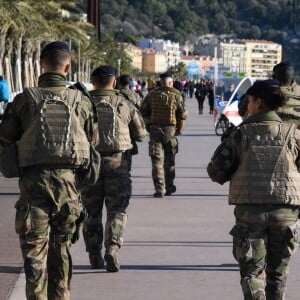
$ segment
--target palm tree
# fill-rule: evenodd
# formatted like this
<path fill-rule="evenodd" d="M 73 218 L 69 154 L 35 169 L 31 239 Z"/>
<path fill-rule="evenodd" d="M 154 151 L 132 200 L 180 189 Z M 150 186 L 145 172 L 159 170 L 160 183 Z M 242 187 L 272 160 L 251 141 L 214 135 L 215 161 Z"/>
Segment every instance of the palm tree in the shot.
<path fill-rule="evenodd" d="M 0 8 L 0 73 L 4 72 L 9 81 L 13 91 L 15 81 L 17 90 L 22 90 L 22 82 L 26 86 L 35 85 L 40 72 L 39 67 L 39 56 L 41 43 L 57 39 L 80 41 L 84 43 L 88 43 L 89 35 L 93 34 L 93 27 L 87 23 L 80 20 L 76 3 L 76 1 L 69 0 L 63 1 L 29 0 L 25 1 L 19 0 L 2 0 Z M 11 72 L 7 66 L 15 66 L 15 78 L 12 78 Z M 70 11 L 78 14 L 67 14 L 66 8 Z M 17 58 L 12 62 L 12 57 Z"/>
<path fill-rule="evenodd" d="M 130 73 L 131 67 L 131 62 L 120 44 L 115 41 L 110 35 L 106 37 L 103 43 L 99 43 L 94 26 L 82 20 L 80 10 L 77 4 L 83 5 L 83 1 L 67 0 L 54 0 L 50 1 L 46 0 L 2 0 L 0 8 L 0 73 L 3 73 L 9 81 L 12 91 L 18 91 L 22 90 L 23 86 L 32 86 L 37 84 L 37 80 L 40 73 L 39 63 L 40 49 L 45 43 L 55 40 L 63 40 L 72 44 L 73 60 L 72 72 L 84 75 L 77 79 L 80 80 L 89 81 L 90 70 L 96 66 L 105 63 L 117 67 L 117 62 L 120 58 L 122 63 L 121 67 L 122 71 Z"/>

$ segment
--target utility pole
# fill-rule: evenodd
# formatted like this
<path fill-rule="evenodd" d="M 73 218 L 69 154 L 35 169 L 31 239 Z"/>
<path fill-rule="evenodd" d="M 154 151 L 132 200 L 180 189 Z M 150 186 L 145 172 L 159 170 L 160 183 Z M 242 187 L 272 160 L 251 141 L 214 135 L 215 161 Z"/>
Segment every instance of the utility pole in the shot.
<path fill-rule="evenodd" d="M 117 60 L 118 64 L 118 77 L 120 77 L 121 71 L 121 59 L 119 59 Z"/>
<path fill-rule="evenodd" d="M 77 81 L 81 81 L 81 48 L 80 39 L 78 42 L 78 76 Z"/>
<path fill-rule="evenodd" d="M 214 50 L 214 93 L 215 95 L 215 91 L 218 81 L 218 60 L 217 47 L 215 47 Z"/>
<path fill-rule="evenodd" d="M 100 18 L 100 5 L 101 1 L 99 0 L 88 0 L 87 4 L 87 8 L 88 22 L 94 25 L 95 27 L 97 36 L 99 41 L 101 41 L 101 37 Z"/>
<path fill-rule="evenodd" d="M 68 80 L 71 81 L 72 81 L 72 71 L 71 68 L 68 74 Z M 72 51 L 72 42 L 70 38 L 69 42 L 69 46 L 71 53 Z"/>

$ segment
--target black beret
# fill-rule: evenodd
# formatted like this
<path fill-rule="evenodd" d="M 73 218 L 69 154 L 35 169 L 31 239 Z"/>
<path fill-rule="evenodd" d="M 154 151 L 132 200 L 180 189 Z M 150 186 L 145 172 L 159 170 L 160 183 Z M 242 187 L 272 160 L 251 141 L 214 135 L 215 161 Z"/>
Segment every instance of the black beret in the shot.
<path fill-rule="evenodd" d="M 172 77 L 171 73 L 167 72 L 163 73 L 159 75 L 160 79 L 169 78 L 169 77 L 172 78 Z"/>
<path fill-rule="evenodd" d="M 43 58 L 48 55 L 48 53 L 54 50 L 57 50 L 69 53 L 71 53 L 71 51 L 68 44 L 62 41 L 57 41 L 49 43 L 45 46 L 44 46 L 41 52 L 40 58 Z"/>
<path fill-rule="evenodd" d="M 280 88 L 279 83 L 277 80 L 268 79 L 266 80 L 258 80 L 254 82 L 253 86 L 252 86 L 247 90 L 247 94 L 250 95 L 256 96 L 258 97 L 263 95 L 272 89 L 277 88 L 279 89 Z"/>
<path fill-rule="evenodd" d="M 115 69 L 111 66 L 107 65 L 97 67 L 92 73 L 92 76 L 101 77 L 111 76 L 115 76 L 116 74 L 116 73 Z"/>

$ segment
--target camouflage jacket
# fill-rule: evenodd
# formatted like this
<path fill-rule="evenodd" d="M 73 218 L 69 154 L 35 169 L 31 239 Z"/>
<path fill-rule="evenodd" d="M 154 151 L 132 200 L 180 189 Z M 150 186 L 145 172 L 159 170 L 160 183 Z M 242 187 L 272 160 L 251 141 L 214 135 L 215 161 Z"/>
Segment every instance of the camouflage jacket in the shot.
<path fill-rule="evenodd" d="M 287 122 L 294 123 L 298 126 L 300 126 L 300 87 L 295 81 L 292 85 L 288 86 L 281 86 L 281 88 L 282 92 L 286 95 L 287 99 L 287 101 L 285 105 L 279 108 L 277 112 L 280 117 L 282 120 Z"/>
<path fill-rule="evenodd" d="M 221 184 L 230 181 L 229 204 L 251 203 L 256 204 L 262 203 L 275 204 L 283 204 L 288 203 L 294 205 L 299 205 L 300 201 L 298 190 L 300 175 L 298 171 L 300 164 L 300 131 L 294 126 L 285 125 L 275 112 L 271 111 L 266 113 L 255 116 L 251 116 L 247 119 L 219 145 L 212 157 L 207 167 L 207 171 L 211 179 Z M 253 170 L 248 169 L 249 165 L 249 146 L 247 143 L 251 143 L 250 148 L 254 149 L 256 147 L 255 157 L 254 161 L 258 162 L 258 166 L 270 166 L 270 168 L 258 167 Z M 275 162 L 271 162 L 272 154 L 274 150 L 274 158 L 281 155 Z M 287 132 L 290 128 L 291 136 L 284 143 L 284 139 L 288 137 Z M 264 182 L 260 191 L 260 184 L 264 181 L 259 178 L 270 181 Z M 251 131 L 257 132 L 258 136 L 250 134 Z M 281 185 L 290 187 L 282 190 Z M 255 140 L 257 138 L 259 142 L 257 148 Z M 279 152 L 286 151 L 285 145 L 289 148 L 288 152 Z M 294 184 L 287 184 L 287 181 L 292 182 Z M 248 135 L 253 137 L 249 140 Z M 265 129 L 267 133 L 264 136 Z M 275 145 L 270 148 L 269 145 Z M 285 129 L 281 132 L 281 128 Z M 271 132 L 275 132 L 274 136 Z M 276 140 L 279 136 L 280 140 Z M 255 186 L 255 188 L 249 188 Z"/>
<path fill-rule="evenodd" d="M 19 140 L 30 125 L 32 121 L 29 113 L 31 104 L 29 99 L 28 99 L 20 92 L 14 99 L 6 111 L 1 124 L 0 125 L 0 141 L 4 143 L 13 143 Z M 83 96 L 82 99 L 80 117 L 80 122 L 86 134 L 89 141 L 95 144 L 98 144 L 98 129 L 97 124 L 94 120 L 92 105 L 91 101 L 87 97 Z M 63 75 L 55 73 L 44 73 L 39 78 L 39 82 L 38 86 L 47 90 L 54 92 L 61 92 L 68 87 L 68 83 Z"/>
<path fill-rule="evenodd" d="M 124 88 L 119 90 L 122 95 L 128 100 L 134 104 L 136 108 L 140 109 L 142 101 L 142 99 L 140 95 L 135 91 L 128 88 Z"/>

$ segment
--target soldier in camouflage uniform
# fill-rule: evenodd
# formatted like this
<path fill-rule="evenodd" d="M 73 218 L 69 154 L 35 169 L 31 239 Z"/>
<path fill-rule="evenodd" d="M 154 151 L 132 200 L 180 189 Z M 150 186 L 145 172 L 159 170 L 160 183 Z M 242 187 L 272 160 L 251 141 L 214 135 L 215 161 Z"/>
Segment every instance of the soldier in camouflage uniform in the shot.
<path fill-rule="evenodd" d="M 134 90 L 130 90 L 130 85 L 131 79 L 129 75 L 124 74 L 119 77 L 118 82 L 118 88 L 121 94 L 129 101 L 133 103 L 138 110 L 140 110 L 141 105 L 142 101 L 142 97 L 135 91 Z M 132 155 L 137 155 L 138 153 L 138 146 L 136 141 L 132 140 L 132 144 L 133 146 L 131 152 Z M 129 156 L 129 167 L 131 171 L 132 161 Z"/>
<path fill-rule="evenodd" d="M 183 131 L 186 114 L 183 97 L 179 91 L 173 87 L 173 80 L 170 74 L 166 73 L 160 75 L 161 80 L 160 81 L 161 87 L 147 95 L 142 104 L 141 111 L 150 133 L 149 152 L 152 162 L 152 176 L 155 189 L 154 197 L 161 198 L 165 195 L 168 196 L 176 192 L 176 186 L 174 185 L 175 173 L 175 156 L 178 152 L 178 141 L 175 135 L 180 135 Z"/>
<path fill-rule="evenodd" d="M 70 69 L 71 55 L 68 45 L 60 41 L 47 44 L 42 50 L 40 59 L 41 67 L 44 73 L 39 77 L 38 88 L 24 89 L 23 93 L 17 95 L 6 112 L 0 127 L 0 143 L 17 143 L 17 148 L 19 167 L 19 177 L 20 197 L 15 206 L 16 210 L 16 231 L 19 235 L 20 243 L 24 261 L 24 267 L 26 278 L 26 298 L 32 300 L 59 299 L 70 300 L 70 285 L 72 273 L 72 263 L 70 250 L 71 242 L 75 242 L 76 223 L 82 214 L 82 206 L 80 200 L 75 171 L 89 160 L 90 145 L 89 140 L 93 140 L 94 126 L 91 102 L 78 91 L 67 89 L 66 75 Z M 76 103 L 76 111 L 72 111 L 70 119 L 60 109 L 63 105 L 62 98 L 64 103 Z M 41 110 L 40 104 L 45 105 L 45 95 L 53 100 L 49 102 L 49 110 Z M 68 144 L 66 149 L 59 141 L 67 135 Z M 42 113 L 42 119 L 35 118 L 36 113 Z M 56 111 L 50 109 L 51 104 L 58 107 Z M 71 128 L 68 132 L 63 131 L 70 124 Z M 41 125 L 38 130 L 36 123 Z M 41 135 L 42 130 L 48 131 Z"/>
<path fill-rule="evenodd" d="M 288 62 L 282 62 L 274 66 L 273 71 L 273 78 L 278 81 L 279 81 L 280 87 L 283 93 L 287 96 L 288 100 L 286 104 L 279 108 L 277 112 L 280 117 L 283 121 L 294 123 L 299 127 L 300 125 L 300 86 L 296 82 L 294 76 L 294 69 L 292 65 Z"/>
<path fill-rule="evenodd" d="M 298 223 L 300 200 L 300 175 L 298 171 L 300 164 L 300 133 L 295 124 L 283 123 L 276 113 L 276 109 L 284 104 L 285 98 L 277 82 L 273 80 L 256 81 L 252 87 L 248 89 L 248 117 L 237 130 L 224 140 L 216 150 L 207 168 L 208 173 L 212 180 L 222 184 L 229 180 L 229 204 L 236 206 L 234 211 L 236 222 L 230 233 L 233 237 L 233 255 L 239 263 L 242 289 L 245 300 L 284 300 L 290 257 L 297 249 L 299 240 Z"/>
<path fill-rule="evenodd" d="M 128 100 L 133 103 L 136 107 L 136 108 L 140 109 L 142 101 L 142 99 L 140 95 L 135 91 L 134 90 L 130 90 L 130 85 L 131 79 L 129 75 L 124 74 L 120 76 L 118 80 L 118 88 L 121 94 Z"/>
<path fill-rule="evenodd" d="M 131 160 L 132 141 L 141 141 L 145 139 L 147 134 L 144 122 L 137 108 L 122 95 L 119 91 L 114 89 L 116 85 L 115 74 L 115 69 L 110 66 L 100 66 L 93 71 L 92 76 L 93 83 L 95 90 L 91 91 L 92 100 L 95 106 L 97 113 L 100 139 L 97 151 L 101 154 L 102 162 L 99 180 L 95 185 L 87 187 L 82 193 L 84 204 L 87 210 L 88 216 L 84 225 L 84 237 L 86 246 L 86 250 L 89 254 L 90 263 L 92 268 L 102 268 L 104 264 L 101 253 L 103 238 L 102 211 L 105 202 L 107 214 L 105 229 L 104 245 L 106 249 L 104 257 L 106 264 L 106 268 L 108 272 L 118 272 L 120 267 L 119 256 L 119 250 L 123 242 L 123 232 L 126 224 L 127 218 L 126 210 L 128 206 L 131 195 L 131 184 L 129 163 Z"/>

